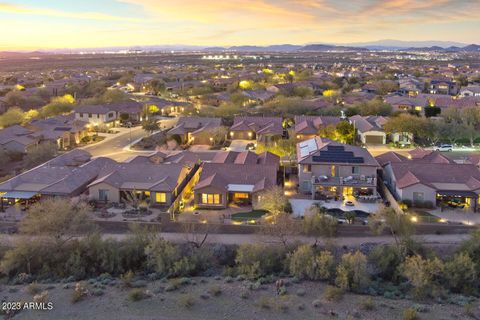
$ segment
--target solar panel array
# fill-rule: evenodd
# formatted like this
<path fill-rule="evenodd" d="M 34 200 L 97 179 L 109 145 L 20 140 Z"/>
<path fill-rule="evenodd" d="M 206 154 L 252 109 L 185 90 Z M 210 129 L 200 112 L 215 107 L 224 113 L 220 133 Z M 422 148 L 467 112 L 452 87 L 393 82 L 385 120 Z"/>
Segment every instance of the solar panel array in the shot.
<path fill-rule="evenodd" d="M 344 146 L 327 146 L 327 150 L 320 151 L 320 155 L 316 156 L 312 156 L 312 160 L 315 162 L 320 162 L 341 163 L 364 163 L 364 157 L 355 157 L 353 151 L 345 151 Z"/>

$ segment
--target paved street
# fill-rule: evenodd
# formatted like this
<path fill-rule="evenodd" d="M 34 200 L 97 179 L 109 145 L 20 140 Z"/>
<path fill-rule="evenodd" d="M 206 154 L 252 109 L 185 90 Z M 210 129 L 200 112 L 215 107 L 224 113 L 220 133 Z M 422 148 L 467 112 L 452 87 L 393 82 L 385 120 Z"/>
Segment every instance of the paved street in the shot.
<path fill-rule="evenodd" d="M 144 151 L 133 151 L 126 148 L 128 146 L 133 142 L 137 141 L 145 136 L 146 133 L 141 126 L 130 128 L 115 128 L 114 130 L 121 132 L 114 134 L 100 134 L 106 136 L 105 140 L 98 143 L 83 147 L 83 149 L 91 153 L 93 157 L 97 157 L 101 156 L 105 157 L 109 157 L 117 161 L 123 161 L 136 154 L 145 153 Z M 163 118 L 158 122 L 162 130 L 168 129 L 174 126 L 178 119 L 176 118 Z"/>
<path fill-rule="evenodd" d="M 115 128 L 120 132 L 116 134 L 102 134 L 108 138 L 98 143 L 84 147 L 83 149 L 91 153 L 93 157 L 97 157 L 102 156 L 111 158 L 118 161 L 124 160 L 136 153 L 134 152 L 123 149 L 132 142 L 137 140 L 145 136 L 145 132 L 140 126 L 129 129 L 130 128 Z"/>

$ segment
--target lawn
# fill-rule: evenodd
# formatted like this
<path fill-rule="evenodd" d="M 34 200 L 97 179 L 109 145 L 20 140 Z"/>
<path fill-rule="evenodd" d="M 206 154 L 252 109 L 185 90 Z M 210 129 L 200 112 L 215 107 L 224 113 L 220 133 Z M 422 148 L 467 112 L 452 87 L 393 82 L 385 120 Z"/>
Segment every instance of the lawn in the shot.
<path fill-rule="evenodd" d="M 436 223 L 440 222 L 441 219 L 438 217 L 429 213 L 429 212 L 422 210 L 414 209 L 410 209 L 412 210 L 407 211 L 407 213 L 409 216 L 413 216 L 417 217 L 418 221 L 419 222 L 432 223 Z"/>
<path fill-rule="evenodd" d="M 265 210 L 253 210 L 249 212 L 244 212 L 236 213 L 231 215 L 232 219 L 232 220 L 239 221 L 243 221 L 247 220 L 258 219 L 260 218 L 268 212 Z"/>

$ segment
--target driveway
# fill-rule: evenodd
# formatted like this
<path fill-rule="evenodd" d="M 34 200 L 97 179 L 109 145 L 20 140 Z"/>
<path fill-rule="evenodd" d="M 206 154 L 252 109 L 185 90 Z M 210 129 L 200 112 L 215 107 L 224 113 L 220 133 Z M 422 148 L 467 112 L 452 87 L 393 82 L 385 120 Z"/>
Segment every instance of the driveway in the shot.
<path fill-rule="evenodd" d="M 254 141 L 252 140 L 233 140 L 229 148 L 230 151 L 235 151 L 240 152 L 245 151 L 248 144 L 250 143 L 254 143 Z"/>

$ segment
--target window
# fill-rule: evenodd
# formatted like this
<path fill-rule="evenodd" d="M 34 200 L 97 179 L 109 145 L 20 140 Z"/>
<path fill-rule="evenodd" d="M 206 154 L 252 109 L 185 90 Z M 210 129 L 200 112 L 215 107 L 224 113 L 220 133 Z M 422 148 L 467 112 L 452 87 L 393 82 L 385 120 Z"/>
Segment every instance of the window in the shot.
<path fill-rule="evenodd" d="M 108 201 L 108 194 L 109 190 L 101 189 L 97 192 L 99 192 L 99 200 L 104 201 Z"/>
<path fill-rule="evenodd" d="M 336 176 L 336 167 L 337 166 L 333 165 L 331 167 L 331 176 L 334 177 Z"/>
<path fill-rule="evenodd" d="M 422 192 L 413 192 L 413 200 L 416 201 L 423 201 L 424 199 L 424 193 Z"/>
<path fill-rule="evenodd" d="M 352 166 L 352 174 L 359 174 L 360 172 L 360 168 L 357 166 Z"/>
<path fill-rule="evenodd" d="M 311 165 L 309 164 L 305 165 L 303 167 L 303 172 L 307 173 L 310 172 L 311 172 Z"/>
<path fill-rule="evenodd" d="M 80 112 L 80 117 L 84 118 L 83 117 L 83 115 L 85 114 L 81 113 Z"/>
<path fill-rule="evenodd" d="M 90 112 L 88 115 L 89 118 L 92 118 L 92 114 Z"/>
<path fill-rule="evenodd" d="M 249 198 L 249 194 L 247 193 L 235 193 L 234 196 L 236 199 L 247 199 Z"/>
<path fill-rule="evenodd" d="M 220 195 L 218 194 L 202 194 L 202 204 L 220 204 Z"/>
<path fill-rule="evenodd" d="M 108 114 L 109 119 L 110 118 L 114 117 L 114 113 L 112 112 Z"/>
<path fill-rule="evenodd" d="M 156 204 L 157 203 L 166 203 L 166 193 L 156 192 L 155 197 Z"/>

